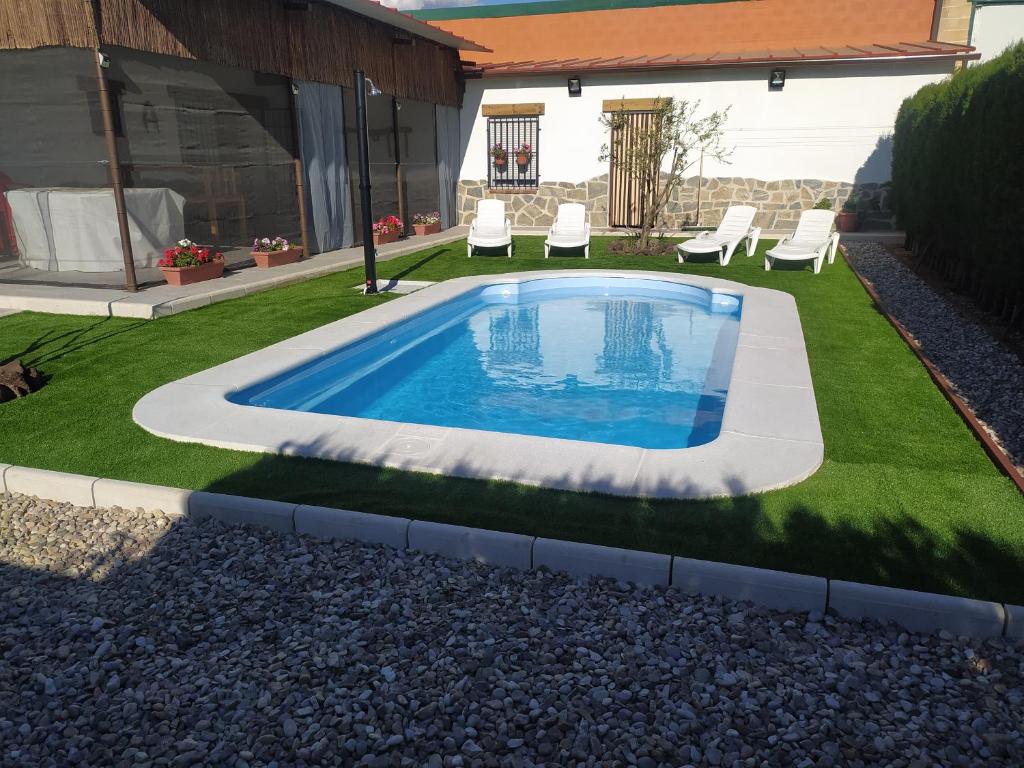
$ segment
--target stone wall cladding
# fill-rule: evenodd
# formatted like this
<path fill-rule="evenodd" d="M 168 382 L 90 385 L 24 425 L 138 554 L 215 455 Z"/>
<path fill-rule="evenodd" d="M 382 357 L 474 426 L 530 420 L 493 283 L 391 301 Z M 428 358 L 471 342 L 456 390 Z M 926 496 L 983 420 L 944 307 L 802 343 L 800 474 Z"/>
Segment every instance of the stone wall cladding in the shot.
<path fill-rule="evenodd" d="M 678 187 L 666 209 L 662 226 L 667 229 L 679 229 L 689 226 L 717 226 L 729 205 L 750 204 L 760 209 L 755 223 L 765 229 L 794 229 L 801 212 L 824 198 L 831 202 L 837 212 L 856 189 L 862 194 L 861 205 L 871 213 L 872 218 L 883 220 L 889 216 L 888 186 L 875 183 L 856 184 L 812 179 L 767 181 L 740 177 L 704 178 L 700 193 L 700 221 L 697 220 L 698 177 L 691 177 Z M 543 182 L 536 192 L 501 192 L 488 189 L 486 180 L 460 180 L 459 187 L 460 223 L 467 226 L 474 219 L 476 201 L 484 198 L 504 200 L 513 225 L 519 227 L 543 227 L 551 225 L 560 202 L 582 202 L 590 213 L 591 227 L 608 227 L 608 178 L 606 174 L 581 183 L 561 182 Z"/>

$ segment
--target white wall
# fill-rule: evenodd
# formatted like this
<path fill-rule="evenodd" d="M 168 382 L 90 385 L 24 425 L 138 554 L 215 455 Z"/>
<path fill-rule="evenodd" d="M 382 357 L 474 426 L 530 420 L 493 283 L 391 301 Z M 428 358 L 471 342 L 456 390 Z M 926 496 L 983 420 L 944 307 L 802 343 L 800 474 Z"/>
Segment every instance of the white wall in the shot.
<path fill-rule="evenodd" d="M 737 176 L 764 179 L 816 179 L 853 182 L 879 182 L 889 180 L 891 132 L 901 101 L 925 85 L 942 79 L 953 69 L 948 61 L 788 66 L 786 84 L 781 92 L 768 91 L 769 67 L 733 68 L 626 74 L 584 75 L 582 97 L 569 98 L 564 75 L 468 80 L 462 117 L 463 161 L 460 178 L 470 180 L 487 179 L 486 119 L 481 116 L 480 104 L 544 102 L 546 112 L 540 119 L 540 180 L 578 183 L 607 172 L 607 164 L 598 161 L 602 144 L 607 142 L 607 130 L 598 122 L 604 99 L 664 97 L 699 101 L 707 111 L 731 107 L 724 144 L 734 150 L 727 166 L 705 163 L 704 176 Z"/>
<path fill-rule="evenodd" d="M 981 61 L 986 61 L 1002 53 L 1008 46 L 1024 37 L 1024 3 L 1009 3 L 1005 4 L 975 6 L 970 44 L 976 47 L 982 55 Z"/>

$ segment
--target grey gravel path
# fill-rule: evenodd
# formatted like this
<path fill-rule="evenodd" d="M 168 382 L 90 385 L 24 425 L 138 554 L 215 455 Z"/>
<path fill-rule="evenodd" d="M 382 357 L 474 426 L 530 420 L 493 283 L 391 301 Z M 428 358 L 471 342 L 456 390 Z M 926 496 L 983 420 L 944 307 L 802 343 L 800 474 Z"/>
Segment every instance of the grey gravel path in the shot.
<path fill-rule="evenodd" d="M 1001 641 L 979 643 L 824 617 L 770 612 L 746 604 L 688 597 L 671 590 L 627 588 L 608 581 L 584 582 L 545 572 L 524 573 L 350 543 L 328 542 L 136 511 L 83 509 L 29 498 L 0 496 L 0 766 L 282 766 L 327 765 L 418 766 L 903 766 L 1024 764 L 1024 652 Z"/>
<path fill-rule="evenodd" d="M 879 243 L 846 243 L 848 255 L 855 268 L 873 283 L 890 312 L 895 315 L 920 343 L 925 353 L 951 382 L 959 395 L 967 402 L 1019 466 L 1024 465 L 1024 365 L 1018 357 L 995 340 L 987 329 L 960 313 L 938 292 L 922 280 Z"/>

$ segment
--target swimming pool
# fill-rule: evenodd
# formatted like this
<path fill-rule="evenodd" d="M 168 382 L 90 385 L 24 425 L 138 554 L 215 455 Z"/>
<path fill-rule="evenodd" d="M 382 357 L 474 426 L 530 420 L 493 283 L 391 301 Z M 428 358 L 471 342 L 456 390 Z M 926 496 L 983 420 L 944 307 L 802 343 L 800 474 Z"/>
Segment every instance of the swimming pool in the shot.
<path fill-rule="evenodd" d="M 811 475 L 822 462 L 823 445 L 799 316 L 791 295 L 724 280 L 672 273 L 596 270 L 562 270 L 456 278 L 390 301 L 153 390 L 135 405 L 133 419 L 151 433 L 174 439 L 236 449 L 322 458 L 482 479 L 504 479 L 534 485 L 619 494 L 685 498 L 741 494 L 789 485 Z"/>
<path fill-rule="evenodd" d="M 657 280 L 582 278 L 535 279 L 521 284 L 486 286 L 414 316 L 390 333 L 379 333 L 230 397 L 236 403 L 271 408 L 661 449 L 693 447 L 718 437 L 735 350 L 741 309 L 740 298 L 690 286 Z"/>

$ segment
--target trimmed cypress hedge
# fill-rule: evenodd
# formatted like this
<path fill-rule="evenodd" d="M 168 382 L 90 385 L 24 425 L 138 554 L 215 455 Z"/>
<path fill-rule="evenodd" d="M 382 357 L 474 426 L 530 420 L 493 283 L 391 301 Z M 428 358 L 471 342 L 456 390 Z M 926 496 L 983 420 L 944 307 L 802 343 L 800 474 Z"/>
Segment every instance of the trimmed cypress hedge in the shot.
<path fill-rule="evenodd" d="M 963 69 L 944 82 L 927 86 L 903 102 L 897 118 L 893 143 L 893 205 L 915 257 L 953 281 L 957 288 L 975 296 L 983 307 L 1014 324 L 1024 319 L 1024 98 L 1024 43 L 1018 43 L 1000 56 L 984 64 Z"/>

